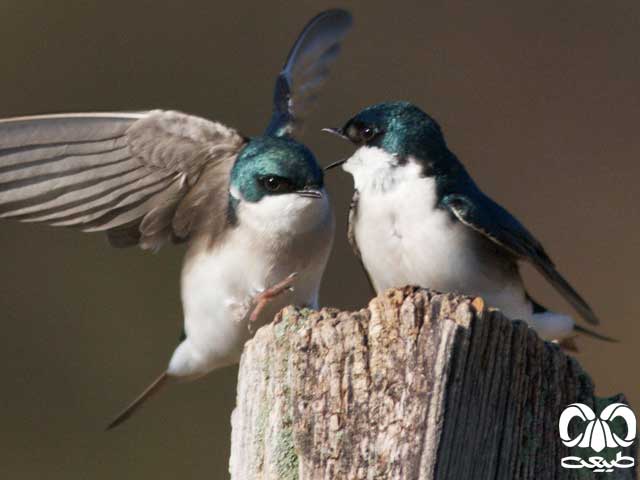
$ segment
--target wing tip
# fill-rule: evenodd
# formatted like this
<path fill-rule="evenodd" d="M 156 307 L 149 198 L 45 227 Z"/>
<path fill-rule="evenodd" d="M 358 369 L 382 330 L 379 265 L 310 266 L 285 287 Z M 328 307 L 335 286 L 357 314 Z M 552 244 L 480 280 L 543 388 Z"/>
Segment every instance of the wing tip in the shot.
<path fill-rule="evenodd" d="M 318 24 L 324 21 L 332 21 L 334 28 L 339 21 L 341 23 L 340 28 L 341 32 L 337 37 L 339 43 L 353 24 L 353 17 L 350 12 L 344 9 L 337 8 L 322 11 L 313 17 L 305 26 L 297 37 L 287 57 L 282 70 L 286 76 L 288 71 L 292 66 L 297 52 L 300 46 L 306 41 L 309 34 Z"/>
<path fill-rule="evenodd" d="M 3 124 L 44 120 L 71 119 L 92 119 L 96 118 L 131 119 L 139 119 L 148 114 L 149 110 L 139 110 L 141 111 L 121 112 L 81 112 L 59 113 L 35 114 L 10 117 L 0 119 L 0 124 Z"/>
<path fill-rule="evenodd" d="M 602 324 L 598 316 L 589 308 L 588 312 L 585 312 L 583 315 L 584 320 L 588 322 L 589 324 L 594 325 L 598 325 Z"/>
<path fill-rule="evenodd" d="M 303 30 L 303 34 L 307 29 L 307 28 L 313 25 L 320 20 L 325 18 L 332 17 L 338 18 L 346 22 L 347 22 L 346 27 L 353 25 L 353 17 L 349 10 L 342 8 L 331 8 L 322 11 L 317 14 L 310 20 L 308 22 Z"/>
<path fill-rule="evenodd" d="M 276 79 L 273 97 L 274 110 L 265 132 L 266 136 L 291 136 L 296 123 L 300 125 L 300 119 L 295 117 L 291 104 L 293 85 L 293 71 L 299 59 L 299 52 L 304 52 L 304 45 L 328 32 L 332 32 L 334 45 L 328 48 L 334 50 L 334 58 L 340 50 L 339 45 L 353 25 L 353 16 L 348 10 L 337 8 L 322 11 L 309 20 L 294 42 L 287 56 L 283 66 Z M 325 78 L 329 75 L 325 74 Z"/>

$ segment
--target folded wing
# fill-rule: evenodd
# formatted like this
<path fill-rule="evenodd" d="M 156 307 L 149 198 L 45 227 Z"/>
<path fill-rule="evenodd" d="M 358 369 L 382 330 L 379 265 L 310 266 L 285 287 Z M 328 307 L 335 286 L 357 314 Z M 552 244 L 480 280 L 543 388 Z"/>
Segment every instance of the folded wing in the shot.
<path fill-rule="evenodd" d="M 0 120 L 0 217 L 77 228 L 84 231 L 105 231 L 114 246 L 128 246 L 138 244 L 145 248 L 156 249 L 167 240 L 182 241 L 187 239 L 200 224 L 223 220 L 220 209 L 226 212 L 228 199 L 228 177 L 236 155 L 245 140 L 235 131 L 215 122 L 177 112 L 156 110 L 138 113 L 99 113 L 32 116 Z M 195 207 L 207 198 L 211 203 L 211 213 L 208 217 Z M 214 188 L 208 188 L 203 185 L 207 179 Z"/>
<path fill-rule="evenodd" d="M 451 194 L 444 197 L 441 203 L 447 208 L 464 224 L 480 233 L 518 258 L 529 261 L 563 296 L 580 314 L 589 323 L 598 324 L 599 320 L 588 304 L 556 269 L 554 264 L 538 240 L 517 220 L 506 210 L 481 192 L 477 190 L 469 194 Z"/>

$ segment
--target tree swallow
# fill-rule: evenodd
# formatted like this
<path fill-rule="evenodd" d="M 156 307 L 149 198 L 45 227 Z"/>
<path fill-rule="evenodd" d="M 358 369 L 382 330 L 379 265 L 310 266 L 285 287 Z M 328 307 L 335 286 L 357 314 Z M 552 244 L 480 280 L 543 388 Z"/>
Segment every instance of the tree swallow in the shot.
<path fill-rule="evenodd" d="M 334 217 L 323 182 L 323 173 L 312 153 L 292 138 L 325 78 L 353 21 L 349 12 L 329 9 L 312 19 L 300 34 L 275 82 L 273 115 L 264 136 L 249 138 L 222 124 L 178 112 L 157 110 L 138 113 L 102 113 L 43 115 L 0 120 L 0 217 L 74 228 L 88 232 L 105 231 L 111 244 L 117 247 L 137 246 L 156 251 L 166 242 L 189 243 L 182 273 L 181 289 L 185 332 L 164 373 L 156 380 L 108 426 L 112 428 L 126 419 L 152 394 L 171 379 L 196 379 L 215 369 L 238 361 L 243 345 L 250 335 L 248 326 L 251 319 L 263 324 L 288 303 L 317 308 L 319 287 L 333 241 Z"/>
<path fill-rule="evenodd" d="M 361 111 L 341 128 L 324 129 L 352 142 L 358 148 L 351 158 L 328 165 L 327 170 L 340 165 L 353 176 L 355 191 L 349 212 L 348 240 L 361 262 L 376 293 L 392 287 L 412 285 L 482 297 L 489 306 L 499 309 L 510 318 L 525 320 L 543 339 L 565 339 L 566 348 L 576 348 L 571 339 L 575 330 L 606 340 L 610 339 L 577 325 L 570 316 L 549 311 L 533 300 L 526 290 L 518 268 L 518 260 L 528 261 L 553 285 L 587 322 L 598 325 L 598 319 L 587 303 L 560 274 L 538 240 L 514 217 L 480 190 L 456 156 L 449 149 L 437 122 L 416 106 L 406 102 L 393 102 L 371 106 Z"/>

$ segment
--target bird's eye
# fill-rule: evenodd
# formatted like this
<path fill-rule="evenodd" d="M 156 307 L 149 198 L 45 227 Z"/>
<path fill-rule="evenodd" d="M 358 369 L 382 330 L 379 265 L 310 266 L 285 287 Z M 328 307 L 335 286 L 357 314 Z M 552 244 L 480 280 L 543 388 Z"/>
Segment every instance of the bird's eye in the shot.
<path fill-rule="evenodd" d="M 359 135 L 363 142 L 367 142 L 373 138 L 375 134 L 375 130 L 373 128 L 366 126 L 365 126 L 360 129 Z"/>
<path fill-rule="evenodd" d="M 376 129 L 372 126 L 364 125 L 360 123 L 352 123 L 346 130 L 346 135 L 353 143 L 358 145 L 367 143 L 376 137 L 377 133 Z"/>
<path fill-rule="evenodd" d="M 262 186 L 268 191 L 274 193 L 281 193 L 290 192 L 292 189 L 291 183 L 285 178 L 279 176 L 273 175 L 269 175 L 260 178 L 259 180 Z"/>

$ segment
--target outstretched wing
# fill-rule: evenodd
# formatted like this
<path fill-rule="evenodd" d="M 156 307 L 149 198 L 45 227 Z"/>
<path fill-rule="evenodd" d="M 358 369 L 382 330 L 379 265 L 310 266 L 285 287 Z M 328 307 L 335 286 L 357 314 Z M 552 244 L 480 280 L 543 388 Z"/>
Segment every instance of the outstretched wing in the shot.
<path fill-rule="evenodd" d="M 477 189 L 469 194 L 450 194 L 445 196 L 442 201 L 442 205 L 453 213 L 462 223 L 480 233 L 518 258 L 531 262 L 534 266 L 563 296 L 580 314 L 589 323 L 598 324 L 599 320 L 588 304 L 561 275 L 556 269 L 554 264 L 541 245 L 525 227 L 506 210 Z"/>
<path fill-rule="evenodd" d="M 357 243 L 355 232 L 355 224 L 357 220 L 358 213 L 359 191 L 356 189 L 352 198 L 349 209 L 347 237 L 354 254 L 359 261 L 365 273 L 373 296 L 377 293 L 371 278 L 362 260 L 361 252 Z"/>
<path fill-rule="evenodd" d="M 314 102 L 329 73 L 329 68 L 338 55 L 341 42 L 352 25 L 352 17 L 346 10 L 334 9 L 320 13 L 308 23 L 296 41 L 288 56 L 284 66 L 277 78 L 274 91 L 274 108 L 271 121 L 264 135 L 278 136 L 293 135 L 295 130 L 300 128 L 306 112 Z"/>
<path fill-rule="evenodd" d="M 40 222 L 55 226 L 74 227 L 84 231 L 105 231 L 114 246 L 139 245 L 144 248 L 157 249 L 167 240 L 184 241 L 198 228 L 208 222 L 220 223 L 220 212 L 227 212 L 229 173 L 236 155 L 245 142 L 237 132 L 218 123 L 177 112 L 156 110 L 142 113 L 99 113 L 32 116 L 0 120 L 0 218 L 9 218 L 27 222 Z M 205 200 L 209 200 L 207 217 L 196 207 Z"/>

